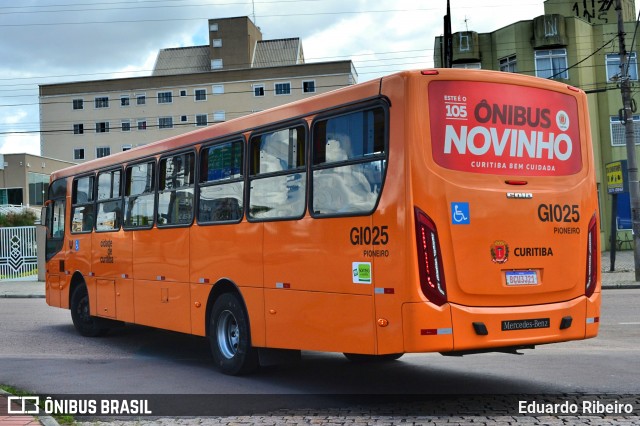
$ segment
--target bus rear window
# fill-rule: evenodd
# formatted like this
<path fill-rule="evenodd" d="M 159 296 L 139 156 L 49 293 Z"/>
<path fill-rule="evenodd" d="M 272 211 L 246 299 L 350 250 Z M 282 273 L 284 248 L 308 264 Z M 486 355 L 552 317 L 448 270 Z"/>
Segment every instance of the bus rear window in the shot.
<path fill-rule="evenodd" d="M 429 86 L 429 105 L 431 138 L 433 159 L 438 165 L 453 170 L 487 174 L 529 176 L 558 176 L 575 174 L 581 170 L 582 162 L 577 102 L 574 97 L 563 93 L 537 88 L 495 83 L 466 81 L 433 81 Z"/>

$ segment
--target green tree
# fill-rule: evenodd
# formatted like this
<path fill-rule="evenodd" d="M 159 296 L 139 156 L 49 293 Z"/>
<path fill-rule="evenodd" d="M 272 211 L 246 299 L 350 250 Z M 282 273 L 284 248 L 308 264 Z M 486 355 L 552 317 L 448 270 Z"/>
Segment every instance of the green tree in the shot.
<path fill-rule="evenodd" d="M 25 210 L 20 213 L 16 213 L 0 214 L 0 227 L 30 226 L 34 225 L 36 221 L 36 214 L 29 210 Z"/>

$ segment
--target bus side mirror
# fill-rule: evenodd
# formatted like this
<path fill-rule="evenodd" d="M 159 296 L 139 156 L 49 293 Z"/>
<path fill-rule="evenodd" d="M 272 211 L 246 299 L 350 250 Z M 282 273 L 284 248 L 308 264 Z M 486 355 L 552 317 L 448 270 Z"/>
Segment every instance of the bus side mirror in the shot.
<path fill-rule="evenodd" d="M 49 213 L 51 204 L 50 200 L 47 200 L 41 210 L 40 221 L 40 225 L 44 226 L 46 227 L 49 222 Z"/>

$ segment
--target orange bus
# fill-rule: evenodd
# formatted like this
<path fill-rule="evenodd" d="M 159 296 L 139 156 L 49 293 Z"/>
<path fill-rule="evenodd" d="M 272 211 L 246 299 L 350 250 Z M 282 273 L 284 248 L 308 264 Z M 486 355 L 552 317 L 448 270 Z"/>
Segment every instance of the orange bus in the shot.
<path fill-rule="evenodd" d="M 69 309 L 78 333 L 94 337 L 121 323 L 132 323 L 208 337 L 216 365 L 226 374 L 243 374 L 280 355 L 299 354 L 301 350 L 343 352 L 352 360 L 392 360 L 405 353 L 432 352 L 454 355 L 490 351 L 511 352 L 541 344 L 594 337 L 598 334 L 601 294 L 598 202 L 586 94 L 566 84 L 515 74 L 484 71 L 431 69 L 398 73 L 63 169 L 52 174 L 46 207 L 46 300 L 49 305 Z"/>

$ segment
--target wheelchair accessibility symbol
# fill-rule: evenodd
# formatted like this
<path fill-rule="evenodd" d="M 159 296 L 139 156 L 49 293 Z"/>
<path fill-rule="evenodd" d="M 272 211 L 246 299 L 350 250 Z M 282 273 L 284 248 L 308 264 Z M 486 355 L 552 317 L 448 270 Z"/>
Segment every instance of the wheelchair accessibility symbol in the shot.
<path fill-rule="evenodd" d="M 469 203 L 465 202 L 452 202 L 451 205 L 452 220 L 452 224 L 457 225 L 470 224 L 470 216 Z"/>

